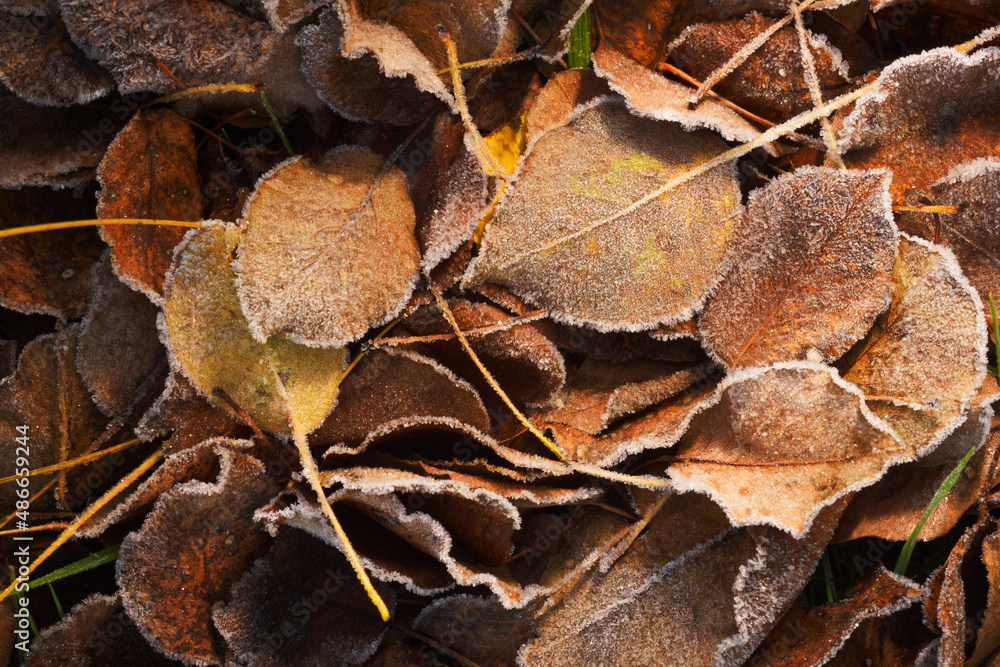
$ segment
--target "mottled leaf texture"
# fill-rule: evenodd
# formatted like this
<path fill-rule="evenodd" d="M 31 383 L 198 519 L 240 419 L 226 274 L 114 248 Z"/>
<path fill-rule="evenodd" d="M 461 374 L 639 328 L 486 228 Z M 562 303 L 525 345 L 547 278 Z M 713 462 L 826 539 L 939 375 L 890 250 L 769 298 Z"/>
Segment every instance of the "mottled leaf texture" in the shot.
<path fill-rule="evenodd" d="M 757 527 L 734 530 L 713 524 L 714 531 L 686 529 L 688 521 L 670 505 L 678 501 L 670 499 L 648 528 L 606 573 L 593 569 L 572 592 L 539 619 L 540 637 L 522 647 L 518 660 L 525 665 L 565 666 L 598 664 L 612 666 L 741 665 L 792 601 L 814 568 L 839 515 L 837 507 L 828 509 L 801 540 L 774 528 Z"/>
<path fill-rule="evenodd" d="M 982 297 L 991 294 L 1000 299 L 1000 158 L 976 160 L 956 166 L 940 181 L 929 190 L 928 197 L 934 204 L 959 206 L 959 211 L 952 215 L 940 215 L 905 213 L 901 216 L 900 226 L 903 231 L 945 245 L 953 251 L 966 276 Z"/>
<path fill-rule="evenodd" d="M 89 667 L 112 667 L 116 665 L 140 665 L 144 667 L 170 667 L 186 664 L 165 657 L 150 646 L 135 624 L 124 611 L 118 595 L 111 596 L 95 595 L 87 598 L 73 608 L 61 622 L 45 629 L 32 645 L 27 661 L 28 667 L 64 667 L 68 665 L 85 665 Z"/>
<path fill-rule="evenodd" d="M 654 67 L 664 60 L 669 43 L 668 35 L 674 13 L 673 2 L 665 2 L 661 0 L 641 0 L 623 5 L 612 0 L 596 0 L 591 5 L 592 11 L 600 22 L 602 39 L 601 46 L 607 46 L 636 62 L 644 68 Z"/>
<path fill-rule="evenodd" d="M 73 319 L 83 314 L 92 295 L 93 268 L 103 253 L 101 241 L 92 229 L 75 229 L 56 234 L 51 233 L 19 235 L 0 240 L 0 305 L 25 313 L 41 313 L 58 317 L 64 320 Z M 26 188 L 19 190 L 0 190 L 0 227 L 5 228 L 91 216 L 93 209 L 74 199 L 71 191 L 54 192 L 39 188 Z"/>
<path fill-rule="evenodd" d="M 849 166 L 887 166 L 893 170 L 892 195 L 899 202 L 911 189 L 924 190 L 946 175 L 954 165 L 977 158 L 1000 155 L 1000 132 L 997 125 L 1000 106 L 1000 49 L 990 47 L 967 56 L 951 48 L 941 48 L 898 59 L 883 70 L 873 91 L 861 98 L 853 111 L 845 120 L 840 144 Z"/>
<path fill-rule="evenodd" d="M 202 215 L 200 186 L 196 162 L 197 158 L 193 131 L 185 119 L 168 109 L 136 113 L 110 146 L 98 170 L 98 178 L 102 188 L 97 214 L 101 218 L 148 218 L 170 220 L 198 221 Z M 187 230 L 181 227 L 134 225 L 110 225 L 101 227 L 101 236 L 112 248 L 112 259 L 116 273 L 129 285 L 144 292 L 157 302 L 161 300 L 164 277 L 170 266 L 174 249 Z"/>
<path fill-rule="evenodd" d="M 100 409 L 110 416 L 121 414 L 136 402 L 154 394 L 153 382 L 165 375 L 166 367 L 164 351 L 158 337 L 156 325 L 157 309 L 142 295 L 127 287 L 112 273 L 110 262 L 106 259 L 96 268 L 95 293 L 91 306 L 84 319 L 79 341 L 77 367 Z"/>
<path fill-rule="evenodd" d="M 229 597 L 231 587 L 265 549 L 267 535 L 256 526 L 252 514 L 278 490 L 260 462 L 250 456 L 220 448 L 220 473 L 216 483 L 191 482 L 175 487 L 160 498 L 140 530 L 131 534 L 123 541 L 117 565 L 117 578 L 125 608 L 152 645 L 170 657 L 194 664 L 218 664 L 225 661 L 211 618 L 213 607 Z"/>
<path fill-rule="evenodd" d="M 716 283 L 740 206 L 740 195 L 732 164 L 723 165 L 632 211 L 625 208 L 668 179 L 725 150 L 725 143 L 705 131 L 686 132 L 677 124 L 632 117 L 620 103 L 606 100 L 581 110 L 568 125 L 552 129 L 531 146 L 493 222 L 488 226 L 479 256 L 472 262 L 464 282 L 467 287 L 489 281 L 504 285 L 526 300 L 552 311 L 553 317 L 572 324 L 586 323 L 600 330 L 638 330 L 685 319 Z"/>
<path fill-rule="evenodd" d="M 284 163 L 263 178 L 245 210 L 246 228 L 241 236 L 236 265 L 240 300 L 255 337 L 261 341 L 276 333 L 297 342 L 315 346 L 338 346 L 363 336 L 370 328 L 389 321 L 403 308 L 414 286 L 420 258 L 414 234 L 415 216 L 403 174 L 393 166 L 383 175 L 383 157 L 361 148 L 342 148 L 318 163 L 303 158 Z"/>
<path fill-rule="evenodd" d="M 874 483 L 889 465 L 914 454 L 898 442 L 888 427 L 869 412 L 858 389 L 840 378 L 833 369 L 809 362 L 785 362 L 766 369 L 751 369 L 731 374 L 716 391 L 715 403 L 693 419 L 675 454 L 682 460 L 668 470 L 676 489 L 706 493 L 722 506 L 734 525 L 769 524 L 802 536 L 820 510 L 850 492 Z"/>
<path fill-rule="evenodd" d="M 216 224 L 190 233 L 179 247 L 175 267 L 166 284 L 164 311 L 158 320 L 173 362 L 198 390 L 207 396 L 217 387 L 222 389 L 262 427 L 280 433 L 306 433 L 320 424 L 334 404 L 344 357 L 343 349 L 314 349 L 275 337 L 262 344 L 252 337 L 248 323 L 241 310 L 230 263 L 239 235 L 237 227 Z"/>
<path fill-rule="evenodd" d="M 802 614 L 788 614 L 776 627 L 751 658 L 749 664 L 776 665 L 787 667 L 805 667 L 824 664 L 834 656 L 851 635 L 865 619 L 892 615 L 921 601 L 926 593 L 925 589 L 910 580 L 890 572 L 880 565 L 852 587 L 845 599 L 836 603 L 818 606 Z"/>
<path fill-rule="evenodd" d="M 901 234 L 899 252 L 894 271 L 894 292 L 891 307 L 878 318 L 872 330 L 844 359 L 844 378 L 860 387 L 874 413 L 888 421 L 907 445 L 922 452 L 939 442 L 961 422 L 963 413 L 979 389 L 985 376 L 986 334 L 981 301 L 962 273 L 951 252 L 920 239 Z"/>
<path fill-rule="evenodd" d="M 86 55 L 112 73 L 122 94 L 148 90 L 161 93 L 178 87 L 155 62 L 161 61 L 176 78 L 188 86 L 230 82 L 247 76 L 259 65 L 272 47 L 276 38 L 266 21 L 254 19 L 227 4 L 203 0 L 145 0 L 124 4 L 109 0 L 60 0 L 63 18 L 75 44 L 79 45 Z"/>
<path fill-rule="evenodd" d="M 389 423 L 418 423 L 437 418 L 452 418 L 483 432 L 488 432 L 490 424 L 487 412 L 474 388 L 447 369 L 431 359 L 413 352 L 387 349 L 370 351 L 345 379 L 339 390 L 337 405 L 311 438 L 313 444 L 344 444 L 355 448 L 382 426 Z"/>
<path fill-rule="evenodd" d="M 0 7 L 0 80 L 21 97 L 36 104 L 51 106 L 64 106 L 89 102 L 108 93 L 112 87 L 111 77 L 97 65 L 89 61 L 70 39 L 59 15 L 46 16 L 35 14 L 24 16 Z"/>
<path fill-rule="evenodd" d="M 708 350 L 730 368 L 804 359 L 831 361 L 839 357 L 868 332 L 876 317 L 888 307 L 892 291 L 892 274 L 898 243 L 889 197 L 890 174 L 883 172 L 804 168 L 774 181 L 751 195 L 744 220 L 734 235 L 732 265 L 699 318 L 699 331 Z"/>
<path fill-rule="evenodd" d="M 377 649 L 388 628 L 378 616 L 345 558 L 335 549 L 301 530 L 282 529 L 268 554 L 257 561 L 233 588 L 233 601 L 213 613 L 215 623 L 240 660 L 256 667 L 278 667 L 292 664 L 307 667 L 338 667 L 364 663 Z M 391 587 L 380 583 L 375 585 L 390 610 L 394 609 L 394 596 Z"/>
<path fill-rule="evenodd" d="M 533 637 L 535 630 L 533 619 L 526 611 L 505 609 L 497 600 L 462 594 L 440 599 L 425 607 L 414 622 L 414 629 L 444 645 L 478 665 L 514 665 L 517 652 L 521 644 Z"/>

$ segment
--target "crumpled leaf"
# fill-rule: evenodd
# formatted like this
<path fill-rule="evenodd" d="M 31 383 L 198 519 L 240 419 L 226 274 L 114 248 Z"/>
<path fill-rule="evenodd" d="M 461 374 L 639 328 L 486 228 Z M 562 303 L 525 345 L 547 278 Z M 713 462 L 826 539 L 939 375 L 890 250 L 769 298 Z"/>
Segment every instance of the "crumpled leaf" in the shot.
<path fill-rule="evenodd" d="M 103 253 L 102 244 L 92 229 L 70 229 L 60 234 L 47 233 L 19 235 L 0 240 L 0 252 L 4 258 L 0 265 L 0 304 L 23 313 L 41 313 L 67 320 L 76 318 L 84 313 L 92 296 L 93 268 Z M 42 188 L 28 188 L 14 191 L 0 190 L 0 226 L 5 228 L 63 220 L 74 216 L 91 217 L 93 209 L 74 197 L 69 191 L 55 193 Z"/>
<path fill-rule="evenodd" d="M 481 400 L 473 387 L 433 360 L 413 352 L 388 348 L 370 351 L 344 380 L 339 389 L 337 405 L 311 438 L 312 444 L 345 444 L 348 449 L 357 447 L 384 424 L 404 422 L 417 423 L 438 417 L 456 419 L 483 432 L 488 432 L 490 427 L 489 416 Z"/>
<path fill-rule="evenodd" d="M 150 0 L 122 5 L 111 0 L 60 0 L 62 16 L 73 40 L 87 55 L 113 74 L 123 95 L 146 90 L 161 93 L 176 89 L 177 84 L 155 64 L 155 58 L 163 63 L 175 77 L 188 86 L 231 82 L 247 76 L 260 64 L 274 44 L 276 37 L 266 21 L 256 20 L 228 5 L 207 0 Z"/>
<path fill-rule="evenodd" d="M 316 538 L 297 529 L 281 530 L 274 544 L 266 555 L 257 560 L 233 588 L 233 600 L 213 612 L 214 622 L 240 661 L 260 667 L 292 664 L 319 667 L 363 664 L 377 649 L 389 626 L 373 613 L 368 598 L 342 555 Z M 392 612 L 395 606 L 395 597 L 391 588 L 383 583 L 375 585 Z"/>
<path fill-rule="evenodd" d="M 983 299 L 989 293 L 1000 299 L 1000 201 L 1000 158 L 976 160 L 956 166 L 941 180 L 931 187 L 927 197 L 936 205 L 955 205 L 960 207 L 956 214 L 942 215 L 903 213 L 900 219 L 900 227 L 903 231 L 949 247 L 954 253 L 966 276 Z"/>
<path fill-rule="evenodd" d="M 144 296 L 128 288 L 112 272 L 109 259 L 96 267 L 95 294 L 83 322 L 78 344 L 77 367 L 81 376 L 93 395 L 97 405 L 105 414 L 112 416 L 124 413 L 138 401 L 144 399 L 156 389 L 154 383 L 165 376 L 167 366 L 163 348 L 159 340 L 156 325 L 157 310 Z"/>
<path fill-rule="evenodd" d="M 986 663 L 990 655 L 1000 648 L 1000 533 L 994 532 L 983 539 L 981 559 L 987 570 L 988 594 L 984 610 L 974 618 L 979 626 L 976 630 L 974 648 L 972 653 L 969 657 L 967 664 L 972 667 Z"/>
<path fill-rule="evenodd" d="M 514 665 L 518 647 L 535 633 L 534 621 L 525 611 L 505 609 L 497 600 L 460 594 L 434 601 L 423 609 L 413 623 L 413 629 L 443 645 L 478 665 Z"/>
<path fill-rule="evenodd" d="M 207 438 L 219 436 L 237 437 L 245 435 L 242 431 L 248 427 L 234 420 L 233 416 L 217 407 L 198 392 L 180 371 L 172 371 L 167 375 L 162 393 L 140 419 L 135 428 L 136 435 L 147 442 L 170 433 L 169 439 L 164 443 L 165 451 L 173 453 L 195 446 Z"/>
<path fill-rule="evenodd" d="M 315 349 L 275 337 L 262 344 L 251 335 L 249 325 L 241 310 L 230 262 L 240 231 L 234 227 L 214 224 L 191 232 L 177 249 L 174 269 L 166 279 L 164 308 L 158 323 L 173 364 L 203 395 L 210 396 L 215 388 L 221 388 L 263 428 L 279 433 L 306 433 L 320 424 L 333 406 L 344 359 L 343 348 Z"/>
<path fill-rule="evenodd" d="M 110 146 L 98 169 L 98 179 L 102 187 L 97 212 L 99 218 L 146 218 L 170 220 L 195 221 L 202 219 L 201 192 L 196 162 L 197 157 L 193 132 L 187 120 L 167 109 L 137 112 Z M 101 236 L 109 244 L 116 274 L 134 289 L 140 290 L 157 303 L 162 303 L 164 278 L 171 264 L 174 249 L 183 237 L 186 229 L 181 227 L 134 225 L 107 225 L 101 227 Z"/>
<path fill-rule="evenodd" d="M 725 150 L 723 142 L 704 131 L 688 133 L 675 124 L 631 117 L 621 105 L 606 99 L 596 105 L 582 108 L 568 125 L 551 130 L 530 146 L 493 222 L 489 225 L 479 255 L 470 266 L 462 285 L 469 288 L 487 281 L 504 285 L 529 302 L 551 310 L 554 318 L 572 324 L 587 324 L 601 330 L 639 330 L 686 319 L 715 285 L 741 203 L 732 164 L 723 165 L 628 213 L 627 206 L 675 175 Z"/>
<path fill-rule="evenodd" d="M 898 242 L 889 199 L 889 173 L 825 169 L 803 167 L 752 194 L 744 221 L 734 233 L 732 265 L 698 319 L 700 336 L 708 352 L 731 368 L 805 359 L 831 361 L 842 355 L 868 332 L 878 315 L 888 307 L 892 292 L 892 274 Z"/>
<path fill-rule="evenodd" d="M 952 166 L 976 158 L 1000 155 L 997 116 L 1000 103 L 1000 49 L 986 48 L 969 55 L 960 53 L 951 48 L 939 48 L 896 60 L 882 71 L 874 90 L 861 98 L 844 122 L 839 146 L 848 165 L 856 167 L 890 167 L 894 173 L 891 190 L 894 199 L 899 203 L 910 190 L 925 190 L 948 173 Z"/>
<path fill-rule="evenodd" d="M 894 270 L 894 295 L 889 309 L 879 317 L 868 336 L 856 345 L 841 361 L 844 378 L 860 388 L 873 412 L 889 423 L 908 446 L 922 453 L 938 443 L 962 421 L 963 413 L 980 388 L 986 373 L 986 333 L 981 300 L 962 273 L 951 252 L 920 239 L 901 234 L 899 252 Z"/>
<path fill-rule="evenodd" d="M 819 511 L 849 493 L 877 481 L 891 464 L 913 456 L 915 450 L 900 443 L 887 425 L 870 413 L 858 388 L 841 379 L 832 368 L 809 362 L 785 362 L 766 368 L 748 369 L 730 374 L 717 390 L 712 404 L 695 417 L 674 453 L 679 461 L 668 470 L 674 488 L 680 491 L 694 490 L 707 494 L 722 506 L 734 525 L 768 524 L 801 536 L 807 531 Z"/>
<path fill-rule="evenodd" d="M 87 59 L 70 39 L 60 16 L 56 14 L 50 16 L 35 14 L 24 16 L 0 7 L 0 79 L 21 98 L 33 103 L 48 106 L 64 106 L 87 103 L 108 93 L 113 88 L 109 74 Z"/>
<path fill-rule="evenodd" d="M 391 320 L 402 310 L 414 287 L 420 257 L 414 235 L 415 216 L 402 173 L 394 166 L 382 175 L 383 157 L 363 149 L 343 147 L 317 164 L 304 158 L 284 163 L 261 180 L 245 211 L 246 228 L 241 235 L 235 267 L 241 304 L 255 338 L 261 342 L 278 333 L 298 343 L 314 346 L 340 346 L 361 337 L 371 328 Z"/>
<path fill-rule="evenodd" d="M 86 665 L 94 667 L 117 664 L 140 665 L 151 667 L 171 667 L 187 664 L 166 658 L 151 647 L 135 624 L 123 610 L 120 597 L 116 595 L 92 595 L 76 605 L 61 622 L 44 629 L 32 645 L 26 664 L 30 667 L 62 667 L 66 665 Z"/>
<path fill-rule="evenodd" d="M 117 579 L 125 609 L 153 646 L 168 656 L 186 662 L 201 661 L 205 664 L 217 664 L 226 661 L 226 655 L 220 654 L 211 617 L 214 606 L 228 598 L 231 587 L 266 548 L 267 538 L 253 518 L 254 511 L 265 503 L 279 490 L 260 462 L 251 456 L 219 447 L 220 473 L 215 485 L 197 481 L 178 485 L 160 497 L 141 529 L 127 536 L 122 544 L 117 566 Z"/>
<path fill-rule="evenodd" d="M 750 660 L 750 664 L 766 664 L 802 667 L 826 664 L 840 649 L 856 629 L 867 619 L 893 615 L 921 601 L 926 593 L 925 589 L 908 579 L 894 574 L 880 566 L 853 585 L 844 600 L 831 604 L 822 605 L 799 614 L 788 614 L 776 627 Z"/>

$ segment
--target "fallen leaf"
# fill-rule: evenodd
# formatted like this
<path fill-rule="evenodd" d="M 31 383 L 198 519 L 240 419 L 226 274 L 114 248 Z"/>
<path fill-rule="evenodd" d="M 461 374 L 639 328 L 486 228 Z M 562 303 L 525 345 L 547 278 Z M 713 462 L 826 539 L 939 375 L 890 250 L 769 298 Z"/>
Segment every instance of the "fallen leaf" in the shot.
<path fill-rule="evenodd" d="M 402 172 L 392 166 L 383 174 L 383 157 L 362 149 L 344 147 L 317 163 L 304 159 L 284 163 L 262 179 L 247 206 L 235 267 L 241 304 L 255 338 L 262 342 L 273 334 L 282 334 L 293 341 L 313 346 L 341 346 L 362 336 L 371 328 L 388 322 L 400 312 L 413 291 L 420 257 L 414 233 L 415 217 Z"/>
<path fill-rule="evenodd" d="M 240 437 L 248 427 L 237 422 L 232 416 L 204 398 L 179 371 L 171 371 L 166 378 L 163 391 L 153 404 L 140 419 L 135 428 L 136 435 L 146 442 L 152 441 L 161 436 L 170 435 L 164 447 L 167 452 L 174 453 L 194 446 L 207 438 L 219 436 Z"/>
<path fill-rule="evenodd" d="M 497 600 L 460 594 L 437 600 L 424 608 L 413 622 L 413 628 L 478 665 L 488 665 L 498 667 L 502 665 L 514 665 L 517 651 L 521 644 L 532 636 L 535 630 L 533 620 L 525 611 L 505 609 Z"/>

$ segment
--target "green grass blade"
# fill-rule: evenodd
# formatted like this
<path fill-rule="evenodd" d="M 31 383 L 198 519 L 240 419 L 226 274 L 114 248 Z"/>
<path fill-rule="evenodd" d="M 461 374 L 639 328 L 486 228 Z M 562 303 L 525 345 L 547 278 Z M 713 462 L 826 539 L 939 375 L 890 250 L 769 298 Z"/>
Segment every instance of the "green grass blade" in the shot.
<path fill-rule="evenodd" d="M 569 69 L 589 68 L 591 63 L 591 11 L 588 7 L 578 19 L 571 30 L 569 38 L 569 50 L 567 54 L 567 61 Z"/>
<path fill-rule="evenodd" d="M 297 154 L 292 147 L 290 142 L 284 132 L 275 112 L 263 90 L 261 90 L 260 93 L 262 101 L 277 132 L 281 140 L 283 145 L 290 156 L 295 156 Z"/>
<path fill-rule="evenodd" d="M 991 293 L 988 293 L 988 302 L 990 307 L 993 323 L 994 343 L 995 341 L 997 365 L 992 367 L 988 367 L 988 371 L 996 376 L 1000 377 L 1000 320 L 998 320 L 996 307 Z"/>
<path fill-rule="evenodd" d="M 30 581 L 29 588 L 33 588 L 51 583 L 89 570 L 101 565 L 115 561 L 119 555 L 120 543 L 104 549 L 75 562 L 58 569 L 46 575 Z"/>
<path fill-rule="evenodd" d="M 63 619 L 65 615 L 59 599 L 51 583 L 47 585 L 51 594 L 60 620 Z"/>
<path fill-rule="evenodd" d="M 904 575 L 910 558 L 921 530 L 939 503 L 955 484 L 964 469 L 975 453 L 977 448 L 973 446 L 955 467 L 941 485 L 929 504 L 926 510 L 905 544 L 893 571 L 899 575 Z"/>

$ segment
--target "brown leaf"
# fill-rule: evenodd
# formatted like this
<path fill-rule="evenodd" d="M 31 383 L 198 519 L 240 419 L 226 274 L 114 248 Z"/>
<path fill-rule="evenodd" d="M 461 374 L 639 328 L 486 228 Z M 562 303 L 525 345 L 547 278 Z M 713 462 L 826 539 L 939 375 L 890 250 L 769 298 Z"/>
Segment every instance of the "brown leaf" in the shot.
<path fill-rule="evenodd" d="M 64 0 L 60 3 L 63 18 L 74 42 L 115 77 L 120 91 L 125 94 L 146 90 L 162 93 L 177 88 L 176 83 L 155 63 L 158 59 L 178 79 L 188 86 L 230 82 L 250 75 L 273 46 L 276 37 L 266 22 L 254 19 L 226 4 L 202 0 L 148 0 L 123 6 L 110 0 Z"/>
<path fill-rule="evenodd" d="M 871 415 L 858 388 L 841 379 L 833 369 L 809 362 L 787 362 L 763 369 L 750 369 L 732 374 L 717 388 L 713 404 L 693 419 L 675 454 L 680 461 L 668 470 L 675 489 L 705 492 L 723 507 L 734 525 L 768 524 L 802 536 L 820 510 L 849 493 L 876 482 L 890 465 L 913 455 L 914 451 L 900 444 L 885 424 Z"/>
<path fill-rule="evenodd" d="M 270 551 L 256 562 L 233 588 L 232 601 L 213 612 L 215 624 L 240 660 L 258 667 L 288 665 L 335 667 L 364 663 L 377 649 L 388 627 L 377 615 L 346 560 L 341 554 L 316 538 L 300 530 L 281 530 Z M 393 611 L 395 606 L 395 597 L 391 588 L 384 584 L 376 584 L 379 593 Z"/>
<path fill-rule="evenodd" d="M 663 61 L 670 41 L 667 36 L 674 13 L 673 3 L 662 0 L 641 0 L 622 5 L 609 0 L 596 0 L 591 5 L 591 10 L 600 24 L 601 36 L 601 48 L 609 48 L 636 62 L 645 68 L 654 67 Z"/>
<path fill-rule="evenodd" d="M 128 288 L 113 274 L 109 260 L 105 259 L 96 269 L 95 294 L 83 322 L 78 344 L 77 367 L 81 376 L 93 395 L 97 406 L 108 416 L 123 414 L 137 402 L 145 399 L 156 390 L 156 383 L 162 382 L 167 366 L 163 347 L 159 340 L 156 325 L 157 309 L 142 295 Z"/>
<path fill-rule="evenodd" d="M 976 625 L 972 629 L 975 634 L 974 648 L 966 664 L 973 667 L 986 663 L 989 656 L 1000 648 L 1000 533 L 994 532 L 983 539 L 981 559 L 987 570 L 988 594 L 984 609 L 974 616 L 973 621 Z"/>
<path fill-rule="evenodd" d="M 85 312 L 92 293 L 93 269 L 103 251 L 100 240 L 92 229 L 81 228 L 62 231 L 20 235 L 0 240 L 0 248 L 4 261 L 0 263 L 0 304 L 23 313 L 41 313 L 67 320 L 77 318 Z M 79 200 L 75 200 L 71 191 L 56 192 L 40 188 L 26 188 L 19 190 L 0 190 L 0 226 L 6 228 L 92 216 L 92 207 Z"/>
<path fill-rule="evenodd" d="M 951 48 L 941 48 L 898 59 L 883 70 L 873 91 L 858 100 L 856 107 L 845 120 L 840 146 L 845 152 L 844 159 L 850 166 L 863 167 L 875 166 L 892 168 L 894 174 L 891 190 L 894 199 L 899 203 L 910 190 L 924 190 L 946 175 L 955 164 L 982 157 L 1000 155 L 997 125 L 1000 99 L 1000 52 L 994 49 L 985 49 L 971 55 L 962 54 Z"/>
<path fill-rule="evenodd" d="M 892 615 L 922 600 L 926 592 L 924 588 L 909 580 L 889 572 L 881 566 L 853 585 L 846 598 L 836 603 L 818 606 L 800 615 L 789 614 L 775 628 L 750 659 L 750 664 L 764 664 L 787 667 L 806 667 L 824 664 L 834 656 L 864 620 Z"/>
<path fill-rule="evenodd" d="M 532 637 L 535 631 L 535 622 L 525 611 L 505 609 L 497 600 L 460 594 L 435 601 L 423 609 L 413 623 L 413 629 L 436 640 L 438 644 L 447 647 L 478 665 L 494 667 L 515 666 L 517 650 L 523 642 Z"/>
<path fill-rule="evenodd" d="M 236 264 L 240 301 L 255 337 L 262 342 L 274 334 L 282 334 L 294 341 L 315 346 L 339 346 L 361 337 L 372 327 L 386 323 L 402 310 L 414 287 L 419 258 L 414 232 L 415 218 L 402 173 L 393 166 L 383 175 L 383 157 L 363 149 L 344 147 L 317 163 L 304 159 L 288 161 L 263 178 L 247 206 Z"/>
<path fill-rule="evenodd" d="M 551 310 L 555 319 L 577 325 L 585 323 L 602 331 L 643 329 L 686 319 L 715 284 L 741 204 L 732 164 L 721 166 L 659 198 L 647 202 L 633 211 L 625 208 L 668 179 L 725 150 L 722 141 L 704 131 L 688 133 L 675 124 L 631 117 L 621 105 L 606 99 L 595 106 L 582 108 L 568 125 L 551 130 L 530 146 L 493 222 L 488 227 L 479 255 L 470 266 L 462 286 L 471 287 L 488 281 L 502 284 L 530 302 Z"/>
<path fill-rule="evenodd" d="M 110 92 L 113 84 L 107 72 L 88 60 L 81 51 L 71 40 L 59 15 L 43 15 L 39 14 L 21 15 L 7 9 L 0 9 L 0 79 L 21 98 L 36 104 L 48 106 L 64 106 L 87 103 Z"/>
<path fill-rule="evenodd" d="M 890 308 L 878 318 L 870 333 L 841 360 L 845 379 L 859 386 L 874 413 L 887 421 L 910 448 L 922 452 L 935 445 L 961 422 L 964 411 L 979 389 L 985 376 L 986 336 L 981 300 L 964 277 L 950 250 L 901 233 L 899 253 L 894 270 L 894 293 Z"/>
<path fill-rule="evenodd" d="M 126 611 L 156 647 L 169 657 L 187 662 L 202 661 L 208 664 L 222 663 L 226 658 L 217 640 L 211 617 L 214 605 L 227 599 L 232 586 L 264 550 L 267 539 L 253 518 L 253 513 L 277 492 L 277 487 L 264 471 L 264 466 L 251 456 L 219 448 L 220 470 L 217 483 L 190 482 L 175 487 L 160 498 L 140 530 L 131 534 L 123 541 L 118 562 L 117 578 Z"/>
<path fill-rule="evenodd" d="M 99 218 L 145 218 L 190 221 L 201 220 L 201 199 L 193 131 L 186 120 L 169 110 L 137 112 L 110 146 L 97 171 L 102 190 L 97 212 Z M 164 277 L 170 266 L 174 249 L 187 230 L 181 227 L 134 225 L 107 225 L 101 227 L 101 236 L 111 246 L 115 272 L 130 286 L 145 293 L 157 303 L 161 302 Z"/>
<path fill-rule="evenodd" d="M 554 73 L 539 92 L 534 102 L 525 114 L 525 145 L 533 145 L 538 139 L 552 128 L 563 126 L 570 122 L 575 110 L 579 107 L 594 102 L 597 98 L 612 94 L 606 82 L 597 76 L 593 70 L 585 69 L 574 69 Z"/>
<path fill-rule="evenodd" d="M 456 419 L 483 432 L 489 432 L 489 417 L 481 400 L 473 387 L 433 360 L 413 352 L 389 349 L 377 349 L 370 352 L 344 380 L 339 390 L 337 405 L 311 438 L 313 444 L 346 445 L 348 449 L 355 448 L 381 427 L 390 423 L 415 423 L 439 417 Z"/>
<path fill-rule="evenodd" d="M 892 292 L 892 273 L 898 242 L 888 194 L 890 177 L 886 172 L 864 172 L 803 167 L 751 195 L 745 219 L 734 234 L 731 267 L 699 318 L 699 332 L 708 352 L 731 368 L 805 359 L 831 361 L 838 358 L 869 331 L 877 316 L 888 307 Z"/>
<path fill-rule="evenodd" d="M 900 219 L 900 228 L 906 232 L 949 247 L 955 254 L 966 276 L 985 301 L 986 295 L 993 294 L 995 300 L 1000 297 L 1000 197 L 1000 158 L 977 160 L 954 167 L 945 177 L 931 188 L 927 196 L 936 205 L 959 205 L 959 213 L 952 215 L 937 215 L 914 213 L 903 213 Z"/>

